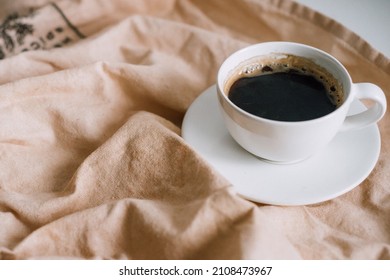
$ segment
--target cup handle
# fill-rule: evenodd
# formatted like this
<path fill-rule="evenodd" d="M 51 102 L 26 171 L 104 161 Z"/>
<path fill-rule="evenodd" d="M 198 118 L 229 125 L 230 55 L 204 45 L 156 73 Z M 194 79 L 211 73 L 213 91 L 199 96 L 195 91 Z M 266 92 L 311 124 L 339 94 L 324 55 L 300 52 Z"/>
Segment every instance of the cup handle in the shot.
<path fill-rule="evenodd" d="M 360 99 L 366 99 L 371 100 L 375 102 L 375 104 L 366 110 L 360 113 L 346 117 L 342 126 L 341 131 L 344 131 L 356 129 L 363 128 L 380 120 L 384 115 L 386 110 L 387 104 L 385 95 L 381 88 L 374 84 L 370 83 L 356 83 L 352 85 L 352 90 L 355 94 L 355 98 Z"/>

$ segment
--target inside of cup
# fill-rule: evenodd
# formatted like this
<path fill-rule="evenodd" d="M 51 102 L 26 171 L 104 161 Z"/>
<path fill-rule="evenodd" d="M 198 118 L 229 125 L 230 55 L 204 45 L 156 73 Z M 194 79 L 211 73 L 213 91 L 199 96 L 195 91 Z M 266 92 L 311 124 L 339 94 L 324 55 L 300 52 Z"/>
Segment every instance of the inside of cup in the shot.
<path fill-rule="evenodd" d="M 218 75 L 218 87 L 227 99 L 229 88 L 241 71 L 247 72 L 251 75 L 255 75 L 269 60 L 280 60 L 282 61 L 290 56 L 300 57 L 304 58 L 314 64 L 312 66 L 309 62 L 306 68 L 323 68 L 341 85 L 342 89 L 341 103 L 345 103 L 349 95 L 351 84 L 352 83 L 348 73 L 342 64 L 335 58 L 319 49 L 309 46 L 296 43 L 284 42 L 270 42 L 250 46 L 234 53 L 229 57 L 225 61 L 221 66 Z M 324 83 L 330 86 L 332 86 L 331 83 Z"/>

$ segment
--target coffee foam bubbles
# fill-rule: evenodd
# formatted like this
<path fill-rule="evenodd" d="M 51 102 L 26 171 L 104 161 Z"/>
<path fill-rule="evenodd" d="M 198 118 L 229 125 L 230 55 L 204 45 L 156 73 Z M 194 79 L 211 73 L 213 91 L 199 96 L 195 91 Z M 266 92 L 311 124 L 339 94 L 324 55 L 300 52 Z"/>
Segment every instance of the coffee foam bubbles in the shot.
<path fill-rule="evenodd" d="M 338 107 L 344 102 L 344 95 L 341 83 L 330 73 L 326 69 L 309 59 L 303 57 L 287 54 L 274 54 L 271 56 L 258 56 L 242 63 L 234 70 L 232 72 L 225 84 L 225 92 L 228 93 L 231 86 L 237 80 L 244 77 L 251 77 L 260 75 L 264 75 L 281 72 L 292 72 L 304 75 L 311 75 L 322 83 L 327 90 L 330 100 Z"/>

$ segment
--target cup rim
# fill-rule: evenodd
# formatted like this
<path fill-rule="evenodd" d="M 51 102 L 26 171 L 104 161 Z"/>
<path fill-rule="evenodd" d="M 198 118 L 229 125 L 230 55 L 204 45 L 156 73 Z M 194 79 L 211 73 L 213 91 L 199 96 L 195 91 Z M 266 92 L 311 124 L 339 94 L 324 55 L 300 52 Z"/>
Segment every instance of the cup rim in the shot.
<path fill-rule="evenodd" d="M 292 126 L 296 125 L 313 124 L 324 120 L 330 118 L 346 107 L 351 101 L 352 97 L 351 90 L 353 83 L 349 73 L 344 66 L 340 61 L 330 54 L 322 50 L 312 46 L 304 44 L 294 42 L 282 41 L 270 41 L 272 42 L 267 42 L 249 45 L 234 52 L 227 57 L 223 62 L 219 68 L 217 75 L 217 92 L 234 110 L 243 115 L 254 120 L 258 120 L 275 125 L 287 125 Z M 343 93 L 348 96 L 344 100 L 342 104 L 330 113 L 320 117 L 308 120 L 298 121 L 284 121 L 268 119 L 263 117 L 257 116 L 246 111 L 242 109 L 232 102 L 224 92 L 224 86 L 225 80 L 222 79 L 221 74 L 221 68 L 226 67 L 228 63 L 231 58 L 239 55 L 252 49 L 257 48 L 260 46 L 264 46 L 266 45 L 285 46 L 283 45 L 296 46 L 302 48 L 309 49 L 319 53 L 319 55 L 325 57 L 329 59 L 341 70 L 344 75 L 346 79 L 349 90 L 346 93 L 344 88 Z M 281 53 L 290 54 L 287 50 L 286 52 L 279 52 Z M 264 53 L 264 55 L 273 53 L 268 51 L 268 53 Z M 244 59 L 240 62 L 246 61 L 248 59 Z M 233 70 L 234 68 L 229 69 Z"/>

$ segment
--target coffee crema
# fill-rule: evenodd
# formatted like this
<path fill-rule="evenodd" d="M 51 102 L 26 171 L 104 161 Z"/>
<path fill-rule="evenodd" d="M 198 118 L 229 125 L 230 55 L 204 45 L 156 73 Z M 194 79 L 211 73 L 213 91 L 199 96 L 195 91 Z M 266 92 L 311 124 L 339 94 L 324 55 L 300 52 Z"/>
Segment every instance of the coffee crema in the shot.
<path fill-rule="evenodd" d="M 272 120 L 283 121 L 304 121 L 318 118 L 326 115 L 337 109 L 344 102 L 342 87 L 338 80 L 325 69 L 307 58 L 286 54 L 278 54 L 272 57 L 258 57 L 244 63 L 239 66 L 236 71 L 228 80 L 225 86 L 225 92 L 228 92 L 228 98 L 237 106 L 247 112 L 260 117 Z"/>

